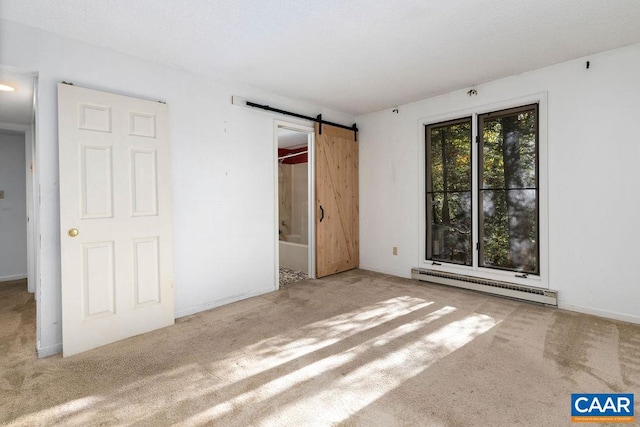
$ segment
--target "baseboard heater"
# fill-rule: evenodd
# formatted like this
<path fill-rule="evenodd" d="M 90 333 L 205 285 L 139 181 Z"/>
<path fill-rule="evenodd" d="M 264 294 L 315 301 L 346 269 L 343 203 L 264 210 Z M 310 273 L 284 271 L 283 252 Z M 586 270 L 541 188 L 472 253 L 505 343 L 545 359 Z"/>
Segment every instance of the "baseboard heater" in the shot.
<path fill-rule="evenodd" d="M 478 278 L 459 274 L 447 273 L 421 268 L 412 268 L 411 273 L 412 279 L 457 287 L 526 301 L 535 302 L 557 307 L 557 291 L 544 289 L 505 282 Z"/>

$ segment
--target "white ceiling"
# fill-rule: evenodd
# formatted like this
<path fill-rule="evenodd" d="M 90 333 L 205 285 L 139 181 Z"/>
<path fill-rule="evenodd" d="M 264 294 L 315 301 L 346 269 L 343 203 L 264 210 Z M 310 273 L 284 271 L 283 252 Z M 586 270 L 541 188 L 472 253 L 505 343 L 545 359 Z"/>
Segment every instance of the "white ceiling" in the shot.
<path fill-rule="evenodd" d="M 284 148 L 289 149 L 301 147 L 307 145 L 308 141 L 308 137 L 307 133 L 302 132 L 283 128 L 278 128 L 277 132 L 278 142 L 278 148 Z"/>
<path fill-rule="evenodd" d="M 8 85 L 16 89 L 14 92 L 8 92 L 0 91 L 0 123 L 17 124 L 26 126 L 31 124 L 33 109 L 33 74 L 11 67 L 0 65 L 0 84 Z"/>
<path fill-rule="evenodd" d="M 358 115 L 429 97 L 438 94 L 622 46 L 640 42 L 640 0 L 313 0 L 135 0 L 1 0 L 0 17 L 144 58 L 179 67 L 229 83 L 241 82 L 272 93 Z"/>

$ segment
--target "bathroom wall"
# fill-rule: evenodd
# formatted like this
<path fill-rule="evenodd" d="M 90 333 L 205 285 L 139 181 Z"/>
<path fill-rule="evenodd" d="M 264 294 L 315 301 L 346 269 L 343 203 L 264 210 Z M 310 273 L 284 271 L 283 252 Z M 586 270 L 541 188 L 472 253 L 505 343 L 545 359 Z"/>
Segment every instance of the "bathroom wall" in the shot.
<path fill-rule="evenodd" d="M 296 243 L 308 244 L 308 163 L 286 164 L 279 163 L 278 167 L 279 177 L 278 181 L 279 185 L 279 209 L 280 239 Z"/>
<path fill-rule="evenodd" d="M 291 205 L 292 165 L 288 164 L 278 163 L 278 177 L 279 221 L 279 234 L 280 240 L 286 240 L 286 236 L 291 235 L 291 222 L 292 212 Z"/>
<path fill-rule="evenodd" d="M 291 192 L 292 192 L 291 209 L 291 222 L 292 226 L 291 235 L 296 236 L 300 236 L 300 241 L 297 243 L 308 244 L 308 163 L 300 163 L 291 165 L 292 169 L 291 177 L 292 181 Z"/>

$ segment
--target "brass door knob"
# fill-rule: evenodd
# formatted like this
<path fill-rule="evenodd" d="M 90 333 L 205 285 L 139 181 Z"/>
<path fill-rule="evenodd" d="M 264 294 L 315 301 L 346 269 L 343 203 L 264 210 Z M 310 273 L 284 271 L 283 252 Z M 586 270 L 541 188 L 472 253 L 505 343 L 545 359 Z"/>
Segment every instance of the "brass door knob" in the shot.
<path fill-rule="evenodd" d="M 78 236 L 79 232 L 78 229 L 74 228 L 68 230 L 68 234 L 70 237 L 74 237 Z"/>

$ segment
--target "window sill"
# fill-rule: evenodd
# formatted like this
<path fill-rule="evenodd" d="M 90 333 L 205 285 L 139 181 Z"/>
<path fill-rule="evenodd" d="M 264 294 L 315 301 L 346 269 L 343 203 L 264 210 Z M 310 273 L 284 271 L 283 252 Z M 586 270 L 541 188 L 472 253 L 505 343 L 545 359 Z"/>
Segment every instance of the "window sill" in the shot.
<path fill-rule="evenodd" d="M 519 285 L 530 286 L 549 290 L 549 286 L 542 276 L 538 275 L 527 274 L 526 278 L 516 276 L 524 273 L 496 270 L 485 268 L 479 268 L 475 269 L 471 266 L 467 266 L 436 261 L 437 265 L 432 261 L 422 261 L 419 267 L 437 271 L 448 273 L 465 275 L 481 279 L 495 280 Z"/>

